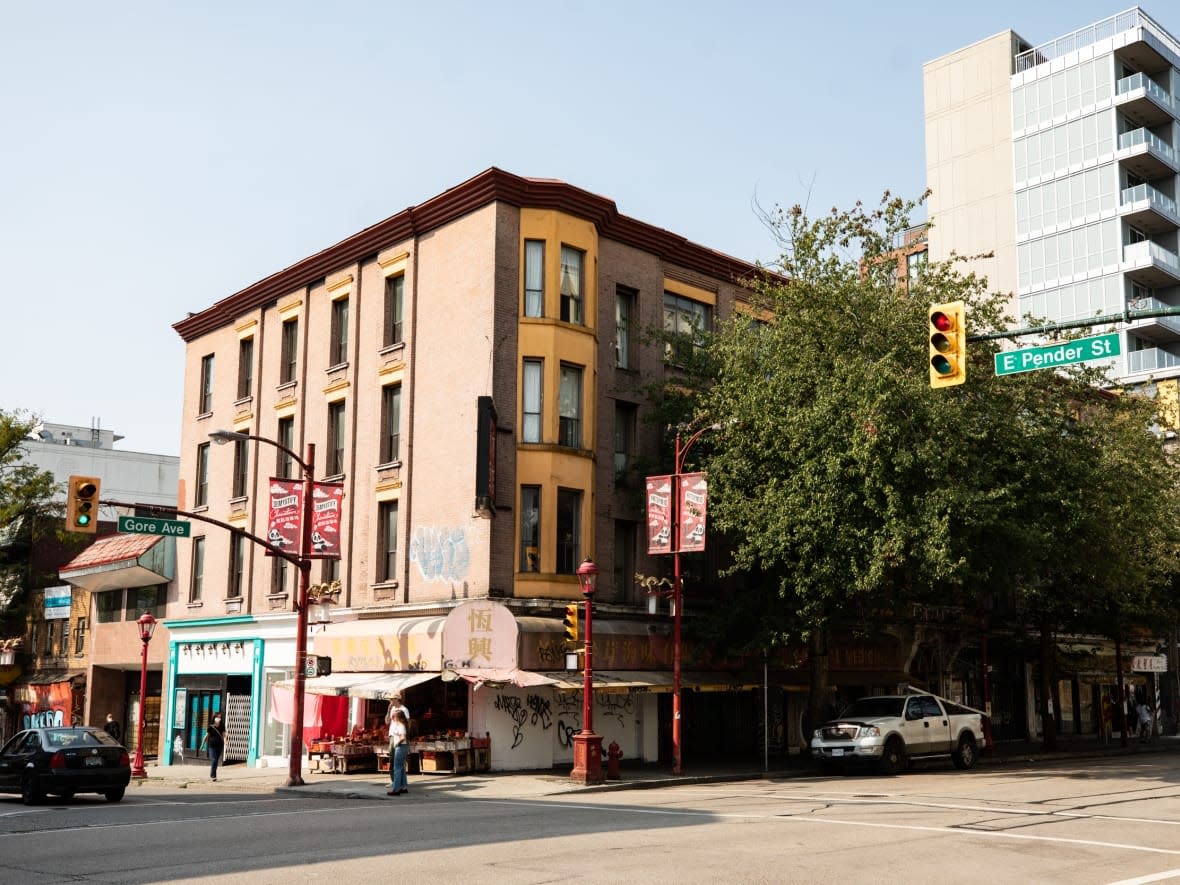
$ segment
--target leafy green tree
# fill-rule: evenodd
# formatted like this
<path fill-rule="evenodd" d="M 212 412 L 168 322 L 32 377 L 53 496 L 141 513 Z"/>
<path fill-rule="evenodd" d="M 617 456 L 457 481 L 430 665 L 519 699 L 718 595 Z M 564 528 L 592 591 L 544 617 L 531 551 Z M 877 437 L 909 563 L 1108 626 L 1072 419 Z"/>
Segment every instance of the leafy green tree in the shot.
<path fill-rule="evenodd" d="M 24 412 L 0 410 L 0 619 L 17 602 L 25 586 L 34 576 L 29 574 L 29 554 L 34 544 L 40 539 L 53 536 L 56 531 L 54 519 L 61 508 L 51 501 L 56 488 L 53 475 L 26 462 L 25 443 L 38 420 Z"/>

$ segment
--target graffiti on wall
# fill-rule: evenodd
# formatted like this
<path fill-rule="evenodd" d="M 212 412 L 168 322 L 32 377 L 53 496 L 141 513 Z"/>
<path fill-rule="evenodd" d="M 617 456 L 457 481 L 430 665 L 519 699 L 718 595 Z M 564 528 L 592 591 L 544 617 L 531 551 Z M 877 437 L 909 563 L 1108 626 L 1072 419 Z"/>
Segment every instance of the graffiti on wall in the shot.
<path fill-rule="evenodd" d="M 573 736 L 581 730 L 581 697 L 579 693 L 569 692 L 557 692 L 556 697 L 556 707 L 558 719 L 557 729 L 559 747 L 566 748 L 573 747 Z"/>
<path fill-rule="evenodd" d="M 71 724 L 72 692 L 71 684 L 67 682 L 45 685 L 35 685 L 21 686 L 21 696 L 19 705 L 21 725 L 22 729 L 41 727 L 57 727 Z"/>
<path fill-rule="evenodd" d="M 515 696 L 498 693 L 494 703 L 495 709 L 508 715 L 512 723 L 513 740 L 510 749 L 514 749 L 520 745 L 524 739 L 523 729 L 529 714 L 521 698 Z"/>
<path fill-rule="evenodd" d="M 625 694 L 609 693 L 600 695 L 595 698 L 597 708 L 602 716 L 615 719 L 621 728 L 625 728 L 627 718 L 633 718 L 635 711 L 634 696 L 629 693 Z"/>
<path fill-rule="evenodd" d="M 410 542 L 409 556 L 411 561 L 416 563 L 420 573 L 426 582 L 442 582 L 461 581 L 467 574 L 471 557 L 465 531 L 461 525 L 447 526 L 421 526 L 416 529 Z"/>

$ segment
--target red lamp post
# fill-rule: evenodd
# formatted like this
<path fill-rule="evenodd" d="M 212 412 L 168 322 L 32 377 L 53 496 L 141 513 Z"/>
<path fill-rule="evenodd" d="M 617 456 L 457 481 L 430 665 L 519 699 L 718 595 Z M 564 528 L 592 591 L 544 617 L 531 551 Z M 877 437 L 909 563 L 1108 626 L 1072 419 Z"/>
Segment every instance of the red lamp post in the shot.
<path fill-rule="evenodd" d="M 602 736 L 593 732 L 592 712 L 592 621 L 593 601 L 599 569 L 591 559 L 587 558 L 577 569 L 577 575 L 585 601 L 584 660 L 582 731 L 573 737 L 574 763 L 571 773 L 571 780 L 584 785 L 604 784 L 605 776 L 602 765 Z"/>
<path fill-rule="evenodd" d="M 313 506 L 315 445 L 308 442 L 305 459 L 284 445 L 262 436 L 226 430 L 215 430 L 208 435 L 215 443 L 222 444 L 232 441 L 253 440 L 266 443 L 285 453 L 301 468 L 303 475 L 302 523 L 298 554 L 294 561 L 299 571 L 299 583 L 294 605 L 297 616 L 295 644 L 295 670 L 292 726 L 288 776 L 285 786 L 302 786 L 303 732 L 306 685 L 305 661 L 307 656 L 308 614 L 312 546 L 311 541 Z"/>
<path fill-rule="evenodd" d="M 136 622 L 142 642 L 141 673 L 136 751 L 132 771 L 132 776 L 138 778 L 146 778 L 147 774 L 144 765 L 144 755 L 143 751 L 147 685 L 147 663 L 148 647 L 158 620 L 151 614 L 145 611 Z"/>

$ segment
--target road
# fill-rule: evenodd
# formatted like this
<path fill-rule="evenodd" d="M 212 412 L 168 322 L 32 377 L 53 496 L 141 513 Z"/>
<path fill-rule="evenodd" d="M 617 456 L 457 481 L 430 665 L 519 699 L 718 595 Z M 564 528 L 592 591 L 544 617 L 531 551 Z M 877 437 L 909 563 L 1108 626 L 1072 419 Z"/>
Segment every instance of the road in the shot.
<path fill-rule="evenodd" d="M 937 767 L 897 776 L 808 777 L 530 798 L 475 798 L 431 796 L 424 790 L 385 800 L 150 787 L 134 789 L 115 806 L 94 797 L 26 809 L 16 798 L 0 797 L 0 884 L 213 882 L 217 883 L 366 882 L 708 882 L 1071 883 L 1180 882 L 1180 762 L 1167 755 L 1071 761 L 1067 764 L 991 767 L 964 773 Z"/>

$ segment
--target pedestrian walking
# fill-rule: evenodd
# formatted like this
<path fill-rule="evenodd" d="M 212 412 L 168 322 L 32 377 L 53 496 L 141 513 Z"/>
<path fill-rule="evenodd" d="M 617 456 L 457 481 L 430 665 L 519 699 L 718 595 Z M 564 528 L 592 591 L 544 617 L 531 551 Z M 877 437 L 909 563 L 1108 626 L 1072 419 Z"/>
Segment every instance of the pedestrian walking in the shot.
<path fill-rule="evenodd" d="M 206 733 L 201 744 L 202 750 L 207 747 L 210 763 L 210 777 L 211 781 L 217 782 L 217 770 L 223 755 L 225 739 L 225 729 L 222 723 L 222 717 L 220 713 L 215 713 L 207 727 Z"/>
<path fill-rule="evenodd" d="M 1139 737 L 1140 742 L 1150 742 L 1152 729 L 1153 718 L 1153 711 L 1145 699 L 1138 707 Z"/>
<path fill-rule="evenodd" d="M 391 788 L 387 791 L 387 795 L 395 796 L 407 793 L 406 763 L 408 748 L 408 720 L 402 708 L 394 709 L 389 735 L 390 741 L 390 758 Z"/>
<path fill-rule="evenodd" d="M 1112 739 L 1113 700 L 1110 693 L 1108 692 L 1102 695 L 1101 702 L 1101 724 L 1100 741 L 1104 744 L 1110 744 Z"/>
<path fill-rule="evenodd" d="M 114 718 L 112 713 L 108 713 L 103 727 L 104 731 L 117 741 L 121 741 L 122 735 L 122 730 L 120 725 Z"/>

